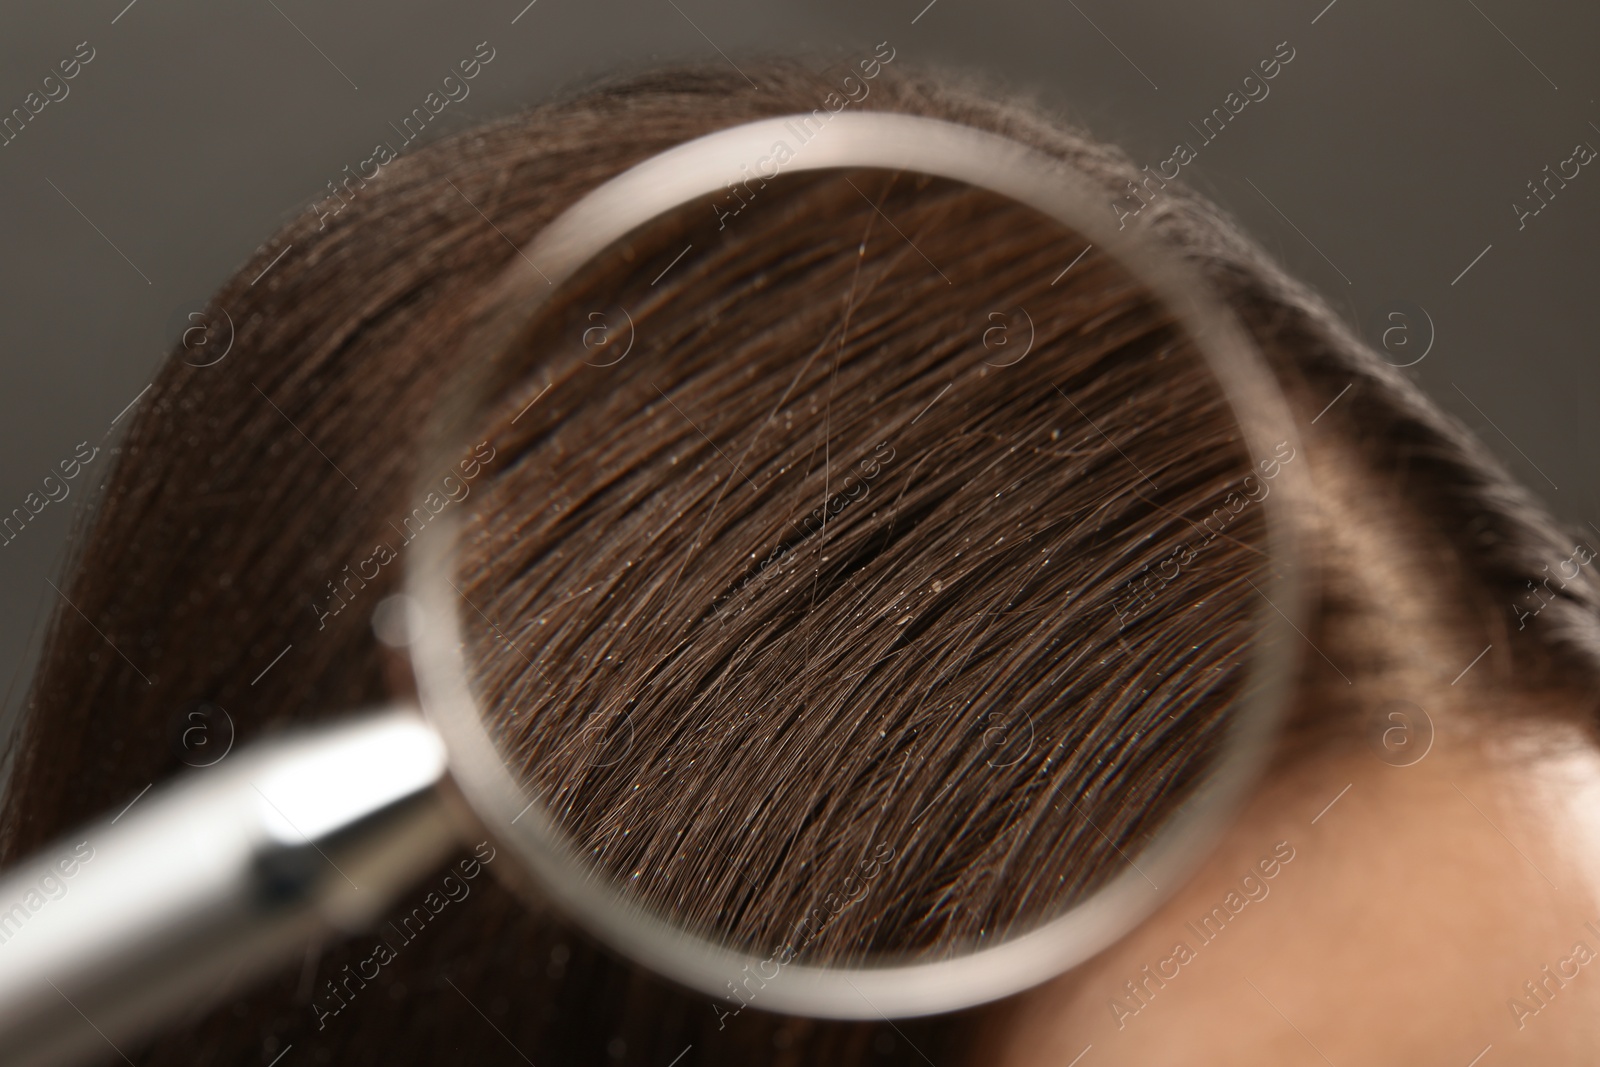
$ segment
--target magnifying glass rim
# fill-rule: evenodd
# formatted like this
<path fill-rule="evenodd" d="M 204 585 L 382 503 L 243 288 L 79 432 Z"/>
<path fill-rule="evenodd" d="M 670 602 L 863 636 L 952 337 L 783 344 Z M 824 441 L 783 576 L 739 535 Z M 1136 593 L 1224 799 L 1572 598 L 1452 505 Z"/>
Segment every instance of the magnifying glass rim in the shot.
<path fill-rule="evenodd" d="M 846 1019 L 910 1016 L 956 1010 L 1010 995 L 1069 970 L 1132 931 L 1198 863 L 1258 776 L 1285 707 L 1300 651 L 1295 635 L 1307 607 L 1298 565 L 1295 504 L 1310 499 L 1302 465 L 1283 465 L 1263 506 L 1272 571 L 1266 575 L 1245 690 L 1234 709 L 1216 765 L 1127 869 L 1066 912 L 1008 940 L 949 959 L 887 966 L 846 967 L 783 963 L 773 976 L 774 956 L 754 956 L 685 931 L 578 869 L 571 849 L 511 774 L 468 686 L 459 590 L 450 582 L 461 526 L 449 510 L 433 520 L 440 532 L 419 541 L 407 573 L 407 591 L 423 611 L 411 652 L 423 713 L 446 741 L 453 778 L 488 830 L 517 855 L 543 895 L 615 949 L 671 979 L 730 1003 L 733 984 L 754 973 L 761 980 L 753 1004 L 765 1010 Z M 781 164 L 779 174 L 867 167 L 912 172 L 965 183 L 1034 208 L 1113 256 L 1175 316 L 1222 386 L 1252 457 L 1266 456 L 1281 440 L 1299 446 L 1289 408 L 1268 366 L 1231 313 L 1217 302 L 1198 273 L 1139 227 L 1115 227 L 1107 189 L 1061 160 L 1000 135 L 938 119 L 888 112 L 839 113 Z M 664 214 L 721 191 L 795 135 L 786 127 L 803 116 L 784 115 L 719 130 L 655 155 L 593 189 L 549 224 L 507 268 L 476 337 L 477 350 L 497 352 L 538 316 L 560 285 L 615 241 Z"/>

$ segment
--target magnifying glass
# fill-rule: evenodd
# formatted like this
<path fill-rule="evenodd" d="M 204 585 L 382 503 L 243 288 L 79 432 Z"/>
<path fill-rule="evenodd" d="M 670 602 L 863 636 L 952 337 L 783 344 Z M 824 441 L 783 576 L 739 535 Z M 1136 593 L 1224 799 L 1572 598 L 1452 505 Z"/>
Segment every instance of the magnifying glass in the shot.
<path fill-rule="evenodd" d="M 910 115 L 847 113 L 766 119 L 685 142 L 604 183 L 563 213 L 512 261 L 464 344 L 469 355 L 428 429 L 404 594 L 383 629 L 412 667 L 417 702 L 255 745 L 12 869 L 1 883 L 0 969 L 0 1048 L 12 1063 L 69 1063 L 148 1030 L 238 976 L 271 968 L 328 928 L 357 932 L 460 842 L 490 841 L 506 857 L 493 868 L 530 898 L 552 903 L 615 950 L 723 1005 L 858 1020 L 952 1011 L 1015 993 L 1081 963 L 1134 928 L 1200 861 L 1259 772 L 1288 694 L 1306 605 L 1298 574 L 1295 518 L 1308 497 L 1289 412 L 1258 352 L 1194 270 L 1110 207 L 1105 190 L 1061 161 L 999 135 Z M 1198 366 L 1204 385 L 1164 390 L 1153 375 Z M 1009 255 L 970 263 L 974 242 L 1003 231 Z M 975 516 L 1000 517 L 1004 532 L 974 543 Z M 766 291 L 817 293 L 803 305 L 761 297 Z M 440 497 L 439 471 L 472 492 Z"/>

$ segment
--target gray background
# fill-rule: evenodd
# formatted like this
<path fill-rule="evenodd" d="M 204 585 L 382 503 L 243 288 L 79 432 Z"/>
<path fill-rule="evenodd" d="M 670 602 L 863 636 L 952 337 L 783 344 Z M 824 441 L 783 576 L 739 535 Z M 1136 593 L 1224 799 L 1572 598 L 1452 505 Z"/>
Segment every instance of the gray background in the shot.
<path fill-rule="evenodd" d="M 77 0 L 0 12 L 0 115 L 14 107 L 86 39 L 97 55 L 0 155 L 0 386 L 0 513 L 8 513 L 82 441 L 99 442 L 141 390 L 204 297 L 347 164 L 354 165 L 481 40 L 497 50 L 467 98 L 428 126 L 429 141 L 601 74 L 682 58 L 724 59 L 760 83 L 762 54 L 812 52 L 821 66 L 866 55 L 887 38 L 901 62 L 977 69 L 1066 110 L 1153 166 L 1212 108 L 1284 40 L 1297 52 L 1263 101 L 1249 105 L 1182 175 L 1224 205 L 1295 273 L 1317 287 L 1376 345 L 1400 312 L 1416 354 L 1433 326 L 1434 347 L 1408 374 L 1476 431 L 1565 520 L 1600 540 L 1600 475 L 1594 471 L 1600 372 L 1591 339 L 1600 320 L 1591 280 L 1600 228 L 1600 166 L 1587 167 L 1519 232 L 1512 202 L 1583 140 L 1600 148 L 1600 66 L 1594 62 L 1600 8 L 1545 0 L 1334 0 L 1114 3 L 1110 0 L 904 0 L 762 3 L 740 0 L 577 0 L 352 3 L 323 0 Z M 20 708 L 78 503 L 89 495 L 86 476 L 0 553 L 0 724 Z"/>

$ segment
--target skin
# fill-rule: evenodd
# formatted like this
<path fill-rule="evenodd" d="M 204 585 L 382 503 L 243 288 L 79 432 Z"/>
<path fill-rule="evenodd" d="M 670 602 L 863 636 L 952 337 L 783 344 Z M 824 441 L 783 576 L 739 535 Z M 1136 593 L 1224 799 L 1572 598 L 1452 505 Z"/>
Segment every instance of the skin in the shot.
<path fill-rule="evenodd" d="M 1442 731 L 1431 751 L 1415 765 L 1394 768 L 1367 752 L 1340 752 L 1275 778 L 1257 793 L 1198 875 L 1132 935 L 1081 969 L 1018 998 L 1003 1023 L 1001 1065 L 1073 1064 L 1106 1065 L 1468 1064 L 1491 1045 L 1479 1063 L 1588 1064 L 1600 1039 L 1600 867 L 1600 748 L 1576 726 L 1550 722 L 1455 738 Z M 1210 911 L 1279 841 L 1290 841 L 1296 855 L 1270 880 L 1268 896 L 1249 904 L 1207 945 L 1185 925 Z M 1136 1014 L 1117 1017 L 1109 1005 L 1116 996 L 1132 1007 L 1123 984 L 1171 954 L 1180 939 L 1196 953 Z M 1544 978 L 1543 966 L 1555 972 L 1580 942 L 1597 955 L 1562 984 Z M 1556 990 L 1540 1007 L 1522 985 L 1530 980 Z M 1531 1010 L 1512 1011 L 1514 997 Z"/>

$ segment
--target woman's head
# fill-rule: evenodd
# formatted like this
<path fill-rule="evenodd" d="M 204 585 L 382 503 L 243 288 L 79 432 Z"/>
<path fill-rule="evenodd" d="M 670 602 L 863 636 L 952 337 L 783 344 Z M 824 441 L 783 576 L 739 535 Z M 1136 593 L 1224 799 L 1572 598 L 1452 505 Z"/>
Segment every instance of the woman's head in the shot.
<path fill-rule="evenodd" d="M 604 178 L 690 137 L 762 116 L 827 109 L 832 82 L 791 68 L 757 93 L 715 73 L 675 73 L 605 88 L 400 159 L 335 218 L 308 213 L 217 294 L 239 329 L 233 353 L 215 367 L 168 366 L 131 430 L 68 591 L 83 614 L 59 617 L 41 670 L 11 798 L 8 847 L 22 851 L 174 769 L 167 724 L 196 699 L 227 707 L 245 738 L 404 690 L 366 625 L 432 514 L 458 506 L 482 521 L 461 594 L 483 620 L 472 652 L 502 714 L 496 732 L 535 785 L 576 803 L 573 830 L 605 866 L 700 924 L 726 920 L 765 945 L 849 877 L 878 884 L 806 951 L 846 957 L 880 938 L 924 949 L 985 936 L 1049 892 L 1073 893 L 1113 873 L 1203 765 L 1249 638 L 1268 472 L 1241 448 L 1214 381 L 1148 295 L 1095 249 L 1065 272 L 1059 235 L 977 193 L 879 175 L 747 183 L 685 243 L 704 251 L 628 281 L 631 351 L 615 355 L 616 308 L 571 303 L 483 441 L 419 501 L 415 443 L 436 397 L 472 353 L 461 345 L 492 282 L 545 223 Z M 1482 877 L 1469 909 L 1424 908 L 1416 928 L 1439 938 L 1502 914 L 1516 852 L 1495 863 L 1499 799 L 1517 796 L 1525 767 L 1554 768 L 1549 748 L 1507 759 L 1479 742 L 1588 724 L 1598 648 L 1592 570 L 1475 446 L 1204 205 L 1172 186 L 1136 221 L 1200 271 L 1252 334 L 1294 410 L 1304 443 L 1271 459 L 1306 465 L 1317 489 L 1308 554 L 1321 604 L 1308 626 L 1287 739 L 1267 780 L 1200 875 L 1136 933 L 1091 964 L 997 1012 L 895 1029 L 816 1024 L 712 1005 L 635 973 L 504 893 L 476 894 L 403 952 L 387 982 L 327 996 L 364 944 L 312 950 L 303 969 L 167 1047 L 254 1050 L 291 1042 L 344 1059 L 451 1048 L 482 1011 L 536 1061 L 659 1040 L 663 1063 L 688 1043 L 701 1063 L 834 1055 L 975 1039 L 978 1060 L 1091 1044 L 1109 1062 L 1178 1041 L 1182 1018 L 1207 1017 L 1235 1053 L 1261 1020 L 1217 1008 L 1214 976 L 1240 969 L 1288 1020 L 1307 1020 L 1273 998 L 1294 966 L 1270 955 L 1290 900 L 1298 929 L 1390 970 L 1400 947 L 1342 921 L 1389 891 L 1437 899 L 1458 868 Z M 928 114 L 1004 133 L 1059 157 L 1105 185 L 1108 206 L 1137 176 L 1116 155 L 1022 107 L 904 74 L 881 56 L 864 106 Z M 1398 700 L 1427 711 L 1436 747 L 1409 768 L 1378 759 Z M 1373 1001 L 1347 989 L 1310 1006 L 1363 1012 Z M 1004 350 L 1043 300 L 1026 358 Z M 1342 870 L 1349 883 L 1293 881 L 1309 869 Z M 292 243 L 296 249 L 255 287 L 261 265 Z M 1477 987 L 1446 999 L 1470 1013 Z M 1209 939 L 1169 929 L 1181 914 Z"/>

